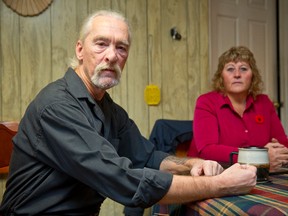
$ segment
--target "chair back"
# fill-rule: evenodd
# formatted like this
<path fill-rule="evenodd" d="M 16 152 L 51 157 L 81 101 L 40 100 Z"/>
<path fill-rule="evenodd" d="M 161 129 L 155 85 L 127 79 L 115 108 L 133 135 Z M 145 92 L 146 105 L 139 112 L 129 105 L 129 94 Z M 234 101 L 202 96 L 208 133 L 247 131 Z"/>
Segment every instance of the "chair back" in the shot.
<path fill-rule="evenodd" d="M 0 121 L 0 170 L 1 168 L 0 173 L 4 173 L 7 172 L 10 161 L 11 156 L 13 148 L 12 138 L 14 137 L 18 130 L 18 122 L 14 122 Z"/>
<path fill-rule="evenodd" d="M 187 152 L 191 141 L 193 137 L 193 120 L 178 120 L 162 119 L 158 119 L 155 123 L 150 135 L 149 140 L 154 143 L 157 150 L 160 150 L 171 154 L 175 154 L 182 157 L 187 156 Z"/>

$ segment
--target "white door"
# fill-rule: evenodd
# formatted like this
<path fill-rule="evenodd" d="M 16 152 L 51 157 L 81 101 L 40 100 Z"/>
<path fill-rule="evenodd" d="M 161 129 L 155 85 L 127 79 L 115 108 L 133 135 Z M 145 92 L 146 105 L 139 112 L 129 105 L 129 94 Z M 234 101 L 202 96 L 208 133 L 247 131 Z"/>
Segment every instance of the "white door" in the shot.
<path fill-rule="evenodd" d="M 258 66 L 261 72 L 264 83 L 265 89 L 264 93 L 268 94 L 271 99 L 276 102 L 277 100 L 277 67 L 276 63 L 277 59 L 276 52 L 276 0 L 210 0 L 210 42 L 211 40 L 210 49 L 210 76 L 212 77 L 217 67 L 218 62 L 218 58 L 221 54 L 232 46 L 239 45 L 247 46 L 254 54 Z"/>

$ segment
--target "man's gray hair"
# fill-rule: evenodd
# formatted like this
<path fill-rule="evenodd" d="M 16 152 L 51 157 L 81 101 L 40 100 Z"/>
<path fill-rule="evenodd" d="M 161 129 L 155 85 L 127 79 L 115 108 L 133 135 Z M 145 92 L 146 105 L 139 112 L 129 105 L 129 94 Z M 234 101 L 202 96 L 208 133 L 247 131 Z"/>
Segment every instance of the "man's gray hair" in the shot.
<path fill-rule="evenodd" d="M 130 44 L 132 39 L 131 36 L 131 30 L 130 25 L 128 21 L 124 15 L 119 12 L 114 11 L 110 10 L 101 10 L 95 12 L 86 18 L 83 23 L 80 31 L 79 34 L 78 40 L 80 40 L 84 43 L 85 40 L 87 36 L 90 32 L 91 31 L 91 27 L 95 18 L 99 16 L 105 16 L 112 17 L 125 22 L 127 24 L 128 28 L 128 39 Z M 70 61 L 70 65 L 72 68 L 76 68 L 79 64 L 79 62 L 76 56 L 74 54 L 74 56 Z"/>

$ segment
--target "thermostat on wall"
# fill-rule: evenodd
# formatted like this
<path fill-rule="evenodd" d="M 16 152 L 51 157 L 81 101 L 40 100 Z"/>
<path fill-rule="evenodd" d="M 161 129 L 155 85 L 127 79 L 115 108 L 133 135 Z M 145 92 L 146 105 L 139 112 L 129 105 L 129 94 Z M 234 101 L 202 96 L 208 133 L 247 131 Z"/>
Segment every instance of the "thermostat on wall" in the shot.
<path fill-rule="evenodd" d="M 158 105 L 160 102 L 160 90 L 158 86 L 156 85 L 151 84 L 147 86 L 146 87 L 144 92 L 144 96 L 145 102 L 149 105 Z"/>

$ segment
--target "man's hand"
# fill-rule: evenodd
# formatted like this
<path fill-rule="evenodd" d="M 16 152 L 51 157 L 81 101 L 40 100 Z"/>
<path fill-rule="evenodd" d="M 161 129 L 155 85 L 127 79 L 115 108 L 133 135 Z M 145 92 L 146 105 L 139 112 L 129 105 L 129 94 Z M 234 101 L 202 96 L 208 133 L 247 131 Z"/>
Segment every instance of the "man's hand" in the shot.
<path fill-rule="evenodd" d="M 212 176 L 220 174 L 223 170 L 223 167 L 215 161 L 208 160 L 204 160 L 199 158 L 191 158 L 185 157 L 181 158 L 173 156 L 168 156 L 161 162 L 160 166 L 160 170 L 169 172 L 173 174 L 182 175 L 186 175 L 199 176 L 204 175 L 208 176 Z"/>
<path fill-rule="evenodd" d="M 212 176 L 217 175 L 223 172 L 224 169 L 223 168 L 220 164 L 215 161 L 207 160 L 197 160 L 193 165 L 191 170 L 190 173 L 193 176 L 202 176 L 200 175 Z"/>
<path fill-rule="evenodd" d="M 217 194 L 221 195 L 219 196 L 226 195 L 245 194 L 251 191 L 256 184 L 257 177 L 256 173 L 257 169 L 255 166 L 249 165 L 241 165 L 238 163 L 236 163 L 230 167 L 217 176 L 214 177 L 217 178 L 217 188 L 221 189 L 219 190 Z"/>
<path fill-rule="evenodd" d="M 192 202 L 209 198 L 227 196 L 232 195 L 245 194 L 250 192 L 256 184 L 256 172 L 257 170 L 255 166 L 249 165 L 241 165 L 238 163 L 236 163 L 218 175 L 210 176 L 186 176 L 174 175 L 171 185 L 168 192 L 160 201 L 160 203 L 183 203 Z M 216 163 L 212 161 L 206 161 L 199 159 L 195 159 L 188 161 L 194 166 L 191 171 L 192 175 L 198 175 L 201 173 L 205 173 L 205 171 L 211 171 L 212 174 L 214 174 L 222 171 L 222 167 Z M 201 172 L 197 172 L 197 170 L 201 170 Z"/>

